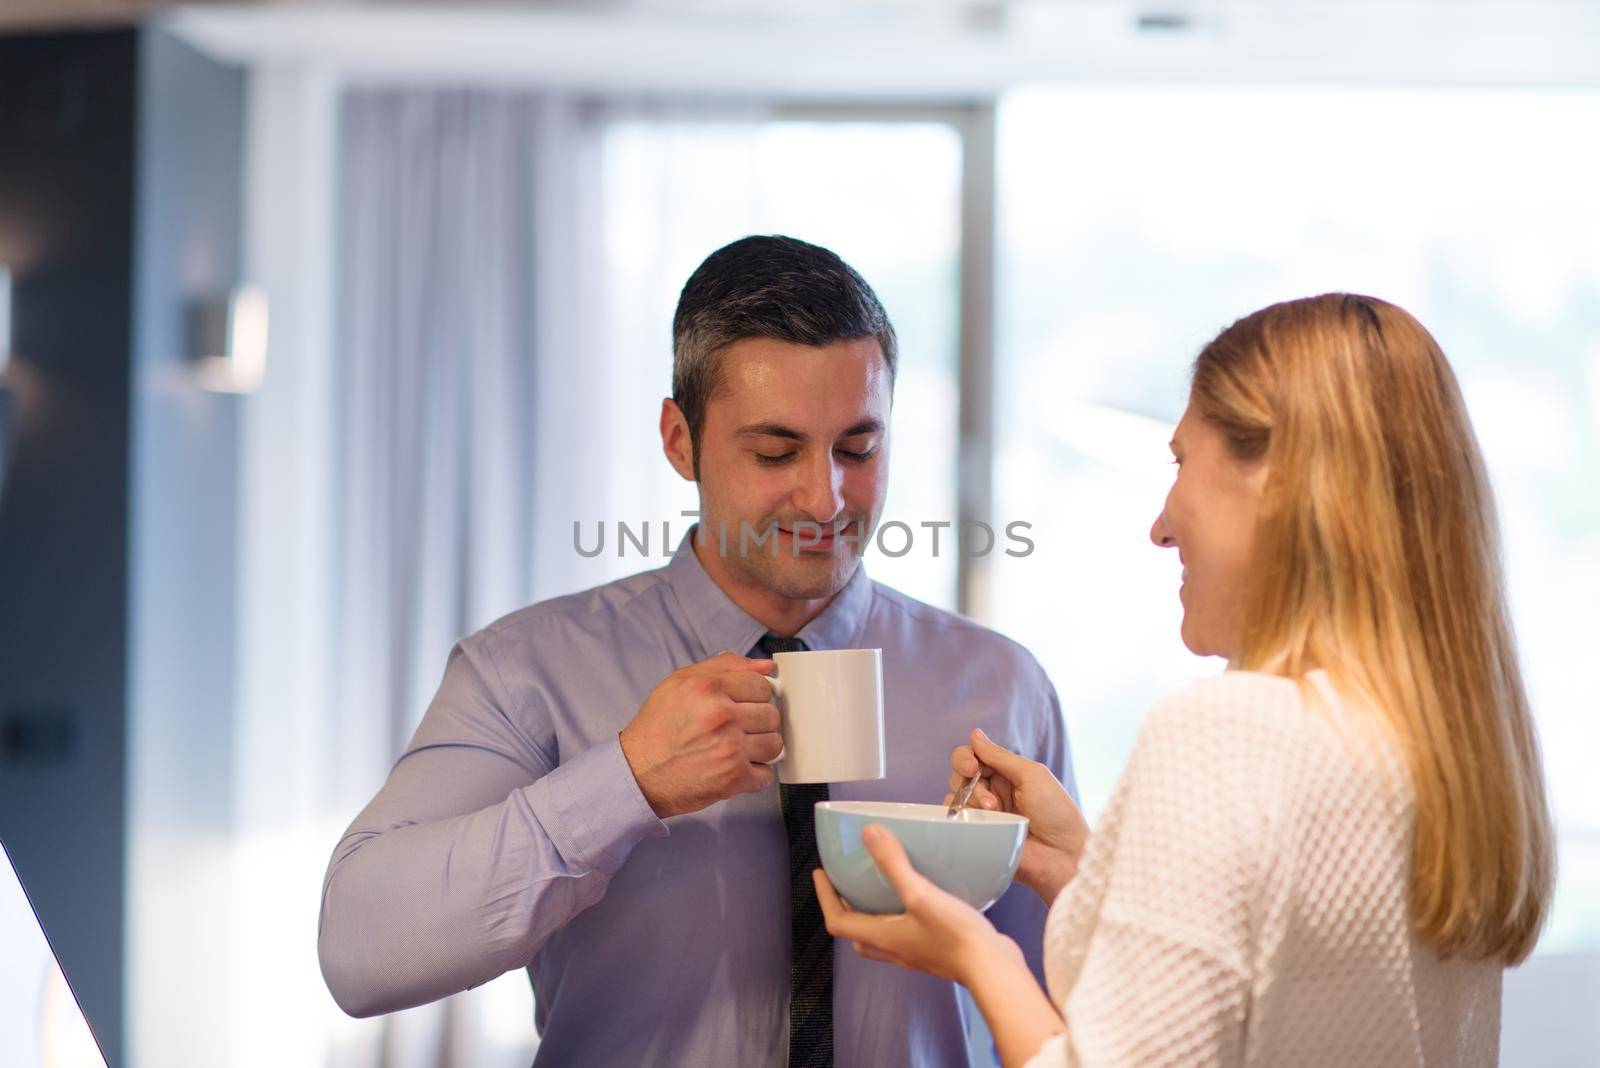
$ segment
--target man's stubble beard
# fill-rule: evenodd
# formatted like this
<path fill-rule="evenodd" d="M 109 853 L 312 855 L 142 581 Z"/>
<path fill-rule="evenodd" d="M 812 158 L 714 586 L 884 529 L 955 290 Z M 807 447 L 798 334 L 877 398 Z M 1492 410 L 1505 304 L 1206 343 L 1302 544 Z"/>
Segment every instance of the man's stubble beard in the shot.
<path fill-rule="evenodd" d="M 859 546 L 845 545 L 834 553 L 818 559 L 819 554 L 801 553 L 797 559 L 779 547 L 776 557 L 770 546 L 752 547 L 746 556 L 731 551 L 728 558 L 731 565 L 751 581 L 777 595 L 791 600 L 812 600 L 831 597 L 844 588 L 861 564 L 861 552 Z M 821 559 L 827 560 L 828 566 L 821 566 Z"/>

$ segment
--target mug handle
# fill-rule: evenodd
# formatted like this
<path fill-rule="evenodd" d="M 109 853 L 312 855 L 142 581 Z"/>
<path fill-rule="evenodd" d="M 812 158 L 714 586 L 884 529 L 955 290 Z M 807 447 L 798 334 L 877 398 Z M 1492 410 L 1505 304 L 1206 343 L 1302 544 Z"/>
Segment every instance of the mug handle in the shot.
<path fill-rule="evenodd" d="M 775 705 L 783 696 L 782 684 L 776 675 L 764 675 L 763 677 L 770 684 L 772 691 L 772 700 Z M 786 755 L 786 747 L 782 747 L 777 757 L 764 763 L 770 766 L 775 766 L 781 762 Z"/>

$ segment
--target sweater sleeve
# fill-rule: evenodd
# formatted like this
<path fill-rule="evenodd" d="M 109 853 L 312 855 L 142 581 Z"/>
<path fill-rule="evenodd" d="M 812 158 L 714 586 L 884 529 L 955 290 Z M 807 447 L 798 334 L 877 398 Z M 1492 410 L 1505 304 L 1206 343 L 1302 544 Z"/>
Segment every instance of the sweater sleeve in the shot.
<path fill-rule="evenodd" d="M 1260 730 L 1262 705 L 1286 699 L 1282 688 L 1260 678 L 1213 680 L 1161 702 L 1148 716 L 1101 832 L 1108 835 L 1093 923 L 1080 946 L 1076 980 L 1064 995 L 1065 1039 L 1036 1056 L 1037 1065 L 1144 1066 L 1241 1064 L 1249 999 L 1253 910 L 1270 865 L 1265 794 L 1277 763 L 1273 732 Z"/>
<path fill-rule="evenodd" d="M 1022 1068 L 1065 1068 L 1069 1063 L 1069 1052 L 1066 1034 L 1057 1034 L 1045 1042 L 1025 1064 Z"/>

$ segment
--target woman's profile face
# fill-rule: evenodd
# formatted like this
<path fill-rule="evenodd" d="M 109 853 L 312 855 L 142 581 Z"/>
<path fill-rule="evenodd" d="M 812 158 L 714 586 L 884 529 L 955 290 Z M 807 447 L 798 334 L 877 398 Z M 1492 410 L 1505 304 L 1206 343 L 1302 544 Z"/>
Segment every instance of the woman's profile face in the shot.
<path fill-rule="evenodd" d="M 1181 419 L 1170 442 L 1178 474 L 1151 531 L 1151 540 L 1158 546 L 1177 549 L 1184 569 L 1179 594 L 1184 610 L 1181 632 L 1185 646 L 1198 655 L 1216 655 L 1231 659 L 1237 654 L 1243 620 L 1243 597 L 1252 564 L 1252 542 L 1265 476 L 1265 463 L 1240 461 L 1230 452 L 1223 432 L 1189 408 Z"/>

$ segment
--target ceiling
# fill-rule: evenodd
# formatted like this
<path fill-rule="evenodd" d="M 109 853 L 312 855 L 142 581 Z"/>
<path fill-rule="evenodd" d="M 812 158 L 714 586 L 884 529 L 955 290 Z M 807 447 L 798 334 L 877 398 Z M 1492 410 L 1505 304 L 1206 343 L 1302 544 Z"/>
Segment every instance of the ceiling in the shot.
<path fill-rule="evenodd" d="M 3 0 L 0 4 L 0 31 L 70 26 L 130 24 L 162 11 L 204 7 L 322 9 L 448 10 L 470 15 L 479 12 L 542 12 L 592 15 L 655 15 L 748 22 L 849 20 L 862 22 L 935 23 L 981 28 L 1003 24 L 1020 9 L 1117 9 L 1124 19 L 1155 31 L 1180 29 L 1265 13 L 1281 15 L 1298 11 L 1337 8 L 1367 10 L 1428 8 L 1447 20 L 1473 19 L 1493 11 L 1518 11 L 1531 18 L 1554 9 L 1600 8 L 1600 0 L 1172 0 L 465 0 L 431 4 L 410 0 L 90 0 Z"/>
<path fill-rule="evenodd" d="M 999 17 L 1009 0 L 469 0 L 442 6 L 469 14 L 479 11 L 581 12 L 589 15 L 642 14 L 668 14 L 689 17 L 757 19 L 839 17 L 955 20 L 981 22 Z M 128 25 L 162 12 L 184 8 L 212 7 L 361 8 L 415 9 L 425 6 L 410 0 L 190 0 L 3 0 L 0 4 L 0 32 L 54 28 Z M 1172 0 L 1167 7 L 1192 5 L 1193 0 Z"/>
<path fill-rule="evenodd" d="M 1075 81 L 1518 86 L 1600 86 L 1600 0 L 455 0 L 204 0 L 0 0 L 0 32 L 124 24 L 155 17 L 196 47 L 222 60 L 248 66 L 299 65 L 349 79 L 516 83 L 609 93 L 751 95 L 772 98 L 962 99 L 986 96 L 1018 86 Z"/>
<path fill-rule="evenodd" d="M 0 31 L 10 31 L 76 27 L 109 26 L 132 23 L 153 12 L 176 5 L 168 0 L 3 0 L 0 4 Z"/>

